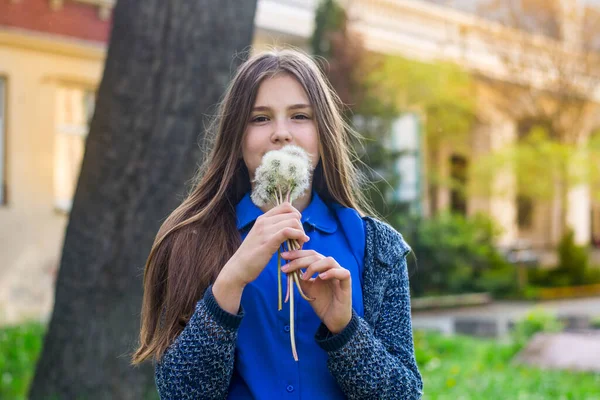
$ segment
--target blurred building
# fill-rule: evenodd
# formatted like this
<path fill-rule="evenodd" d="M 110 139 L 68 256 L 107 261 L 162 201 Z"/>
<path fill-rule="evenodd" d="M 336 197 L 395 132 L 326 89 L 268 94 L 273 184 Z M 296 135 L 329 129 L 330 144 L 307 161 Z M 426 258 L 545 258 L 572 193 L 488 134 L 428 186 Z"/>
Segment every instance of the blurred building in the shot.
<path fill-rule="evenodd" d="M 52 305 L 54 276 L 58 265 L 65 228 L 82 156 L 89 121 L 94 109 L 94 94 L 100 82 L 110 27 L 113 0 L 0 0 L 0 184 L 0 317 L 0 322 L 47 314 Z M 481 36 L 468 37 L 467 48 L 462 33 L 468 28 L 485 36 L 486 21 L 468 12 L 469 8 L 452 9 L 423 0 L 346 0 L 356 28 L 363 36 L 369 50 L 423 60 L 458 60 L 470 70 L 498 79 L 499 62 L 487 49 Z M 423 194 L 419 208 L 426 213 L 449 208 L 470 215 L 480 210 L 494 216 L 505 230 L 502 242 L 508 244 L 520 238 L 529 238 L 538 246 L 553 246 L 556 242 L 556 203 L 537 208 L 534 222 L 525 227 L 518 223 L 518 206 L 514 191 L 483 198 L 469 198 L 459 201 L 450 188 L 438 187 L 434 196 Z M 288 43 L 309 50 L 308 41 L 313 31 L 316 0 L 259 0 L 256 18 L 255 49 Z M 472 153 L 493 150 L 513 141 L 518 136 L 518 126 L 514 121 L 482 99 L 478 112 L 479 118 L 470 140 Z M 592 203 L 588 188 L 582 187 L 572 193 L 569 221 L 574 228 L 579 242 L 588 244 L 594 234 L 600 241 L 600 205 Z M 439 153 L 437 161 L 447 173 L 460 176 L 469 163 L 471 153 L 456 153 L 448 149 Z M 509 174 L 500 174 L 492 184 L 515 179 Z M 401 123 L 397 126 L 415 126 L 410 123 Z"/>
<path fill-rule="evenodd" d="M 478 167 L 471 162 L 476 155 L 495 151 L 519 140 L 527 126 L 506 113 L 498 104 L 498 98 L 507 94 L 494 91 L 494 82 L 513 83 L 520 85 L 539 84 L 524 77 L 513 77 L 501 58 L 507 55 L 494 52 L 501 46 L 518 52 L 525 41 L 532 41 L 537 46 L 579 48 L 590 43 L 580 43 L 583 29 L 589 28 L 579 18 L 592 7 L 600 7 L 600 0 L 568 0 L 559 2 L 564 9 L 555 31 L 539 32 L 534 29 L 520 31 L 498 24 L 502 12 L 482 8 L 490 0 L 338 0 L 347 7 L 353 28 L 359 32 L 369 50 L 384 54 L 395 54 L 421 61 L 454 61 L 480 79 L 476 108 L 477 122 L 464 149 L 443 148 L 432 161 L 440 167 L 442 174 L 468 185 L 466 169 Z M 560 215 L 561 201 L 557 198 L 534 204 L 525 201 L 517 195 L 515 173 L 508 168 L 502 170 L 489 182 L 488 195 L 472 195 L 464 199 L 456 188 L 437 184 L 428 187 L 427 171 L 420 172 L 412 160 L 402 160 L 403 180 L 414 185 L 400 188 L 398 195 L 403 197 L 417 188 L 420 192 L 420 209 L 426 216 L 447 209 L 468 215 L 483 212 L 493 216 L 504 230 L 500 245 L 508 245 L 526 240 L 535 248 L 549 251 L 557 244 L 561 237 Z M 312 12 L 318 1 L 287 1 L 262 1 L 257 20 L 259 43 L 273 43 L 288 42 L 306 45 L 313 29 Z M 579 185 L 568 193 L 567 223 L 575 232 L 576 241 L 581 244 L 600 243 L 600 202 L 593 202 L 588 185 Z M 414 142 L 415 129 L 420 129 L 408 118 L 400 118 L 394 126 L 393 142 Z M 585 115 L 586 122 L 582 136 L 585 141 L 600 124 L 600 114 Z M 527 93 L 515 91 L 514 98 L 508 99 L 516 104 L 527 100 Z M 600 89 L 588 99 L 600 103 Z M 424 147 L 412 144 L 408 151 Z M 412 176 L 407 176 L 405 171 L 414 171 Z M 502 40 L 499 46 L 490 42 Z M 287 13 L 291 8 L 296 8 L 295 12 Z M 600 53 L 600 44 L 596 43 L 596 48 Z"/>
<path fill-rule="evenodd" d="M 101 78 L 110 23 L 110 6 L 108 1 L 0 0 L 0 252 L 2 259 L 0 266 L 0 321 L 13 321 L 51 309 L 53 298 L 53 284 L 67 220 L 67 215 L 76 182 L 88 128 L 88 121 L 93 111 L 94 93 Z"/>

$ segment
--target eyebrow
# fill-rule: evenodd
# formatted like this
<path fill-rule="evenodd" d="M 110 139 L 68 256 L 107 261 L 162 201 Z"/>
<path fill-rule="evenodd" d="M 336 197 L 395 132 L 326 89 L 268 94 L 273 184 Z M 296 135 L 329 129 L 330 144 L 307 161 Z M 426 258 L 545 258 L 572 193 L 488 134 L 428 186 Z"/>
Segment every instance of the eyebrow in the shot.
<path fill-rule="evenodd" d="M 288 107 L 289 110 L 303 109 L 308 108 L 312 108 L 312 106 L 308 104 L 295 104 Z M 267 111 L 271 110 L 271 108 L 267 106 L 260 106 L 252 108 L 252 111 Z"/>

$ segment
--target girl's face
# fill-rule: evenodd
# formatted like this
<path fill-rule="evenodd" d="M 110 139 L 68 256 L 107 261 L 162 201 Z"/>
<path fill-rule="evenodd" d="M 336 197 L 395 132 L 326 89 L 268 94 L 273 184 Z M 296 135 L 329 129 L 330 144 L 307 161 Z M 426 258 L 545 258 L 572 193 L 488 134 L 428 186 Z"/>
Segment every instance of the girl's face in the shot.
<path fill-rule="evenodd" d="M 314 170 L 319 160 L 317 126 L 312 107 L 302 86 L 297 80 L 288 74 L 279 74 L 265 80 L 260 84 L 254 106 L 244 136 L 242 148 L 242 155 L 249 172 L 252 182 L 256 168 L 260 165 L 263 155 L 270 150 L 277 150 L 288 144 L 293 144 L 303 148 L 310 156 Z"/>

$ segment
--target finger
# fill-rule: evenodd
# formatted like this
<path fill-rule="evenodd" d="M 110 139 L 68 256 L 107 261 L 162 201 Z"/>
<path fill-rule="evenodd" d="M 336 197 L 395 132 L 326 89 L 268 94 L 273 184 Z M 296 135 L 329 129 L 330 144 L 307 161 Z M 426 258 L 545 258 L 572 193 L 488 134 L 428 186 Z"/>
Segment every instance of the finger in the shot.
<path fill-rule="evenodd" d="M 286 219 L 275 224 L 264 228 L 264 232 L 268 234 L 278 232 L 287 227 L 300 230 L 304 232 L 304 230 L 303 226 L 300 222 L 299 220 L 293 219 Z"/>
<path fill-rule="evenodd" d="M 305 238 L 298 240 L 293 241 L 292 246 L 294 250 L 291 251 L 296 251 L 301 250 L 304 244 L 310 240 L 310 237 L 306 236 Z M 302 229 L 303 231 L 303 226 Z"/>
<path fill-rule="evenodd" d="M 321 259 L 316 262 L 311 264 L 306 270 L 302 277 L 305 280 L 312 276 L 316 273 L 320 274 L 330 270 L 338 268 L 343 268 L 331 257 L 328 257 Z"/>
<path fill-rule="evenodd" d="M 301 213 L 294 207 L 293 207 L 291 203 L 287 202 L 285 202 L 269 210 L 260 217 L 270 217 L 274 215 L 277 215 L 287 213 L 293 213 L 297 214 L 299 218 L 301 217 Z"/>
<path fill-rule="evenodd" d="M 305 234 L 303 230 L 291 228 L 292 227 L 287 227 L 282 229 L 270 238 L 270 244 L 273 244 L 275 248 L 278 248 L 280 244 L 284 242 L 289 239 L 294 239 L 300 241 L 308 241 L 310 238 Z"/>
<path fill-rule="evenodd" d="M 342 290 L 349 290 L 351 287 L 351 275 L 349 270 L 339 267 L 341 268 L 333 268 L 319 274 L 319 279 L 325 280 L 332 280 L 336 279 L 340 282 L 340 286 Z"/>
<path fill-rule="evenodd" d="M 286 220 L 293 220 L 300 221 L 301 217 L 297 213 L 293 212 L 288 212 L 286 213 L 278 214 L 267 217 L 262 219 L 263 223 L 267 226 L 273 225 Z M 264 214 L 263 216 L 260 217 L 264 217 Z"/>
<path fill-rule="evenodd" d="M 285 252 L 281 254 L 283 259 L 290 260 L 290 261 L 295 259 L 300 258 L 318 255 L 322 258 L 325 258 L 321 254 L 313 250 L 294 250 L 296 251 L 291 251 Z"/>
<path fill-rule="evenodd" d="M 308 255 L 308 256 L 300 258 L 295 259 L 282 267 L 282 271 L 286 273 L 290 273 L 300 269 L 309 267 L 309 266 L 322 258 L 322 256 L 316 255 Z"/>

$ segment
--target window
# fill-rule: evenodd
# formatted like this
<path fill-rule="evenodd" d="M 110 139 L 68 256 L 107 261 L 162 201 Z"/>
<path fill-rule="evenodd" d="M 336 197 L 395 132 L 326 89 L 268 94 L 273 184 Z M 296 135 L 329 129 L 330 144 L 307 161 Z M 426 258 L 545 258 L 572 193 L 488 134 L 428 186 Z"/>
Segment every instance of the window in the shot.
<path fill-rule="evenodd" d="M 527 185 L 532 185 L 527 178 L 528 170 L 527 162 L 523 163 L 517 162 L 515 166 L 516 192 L 516 219 L 517 227 L 522 230 L 526 230 L 534 228 L 536 223 L 535 219 L 536 209 L 537 208 L 535 198 L 531 195 Z M 518 142 L 527 144 L 527 140 L 534 131 L 542 131 L 551 138 L 555 136 L 552 129 L 552 124 L 547 120 L 536 118 L 529 118 L 518 121 L 517 127 L 517 138 Z M 551 179 L 549 178 L 539 178 L 542 179 Z"/>
<path fill-rule="evenodd" d="M 395 200 L 409 206 L 412 212 L 420 216 L 421 212 L 421 129 L 419 118 L 416 114 L 409 113 L 405 113 L 393 122 L 392 127 L 390 148 L 395 152 L 396 160 L 395 172 L 397 173 L 399 180 L 397 187 Z"/>
<path fill-rule="evenodd" d="M 6 105 L 6 79 L 0 76 L 0 204 L 6 204 L 6 188 L 5 165 L 5 129 L 6 125 L 5 121 Z"/>
<path fill-rule="evenodd" d="M 525 195 L 519 194 L 516 196 L 517 212 L 517 224 L 518 228 L 523 229 L 529 229 L 533 227 L 533 220 L 534 206 L 533 199 Z"/>
<path fill-rule="evenodd" d="M 57 94 L 57 107 L 56 111 L 57 123 L 55 139 L 54 178 L 55 208 L 65 213 L 70 211 L 84 153 L 86 139 L 95 105 L 95 96 L 94 92 L 74 87 L 59 87 Z"/>

